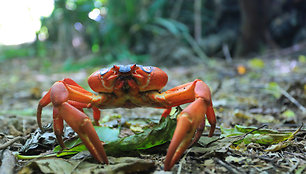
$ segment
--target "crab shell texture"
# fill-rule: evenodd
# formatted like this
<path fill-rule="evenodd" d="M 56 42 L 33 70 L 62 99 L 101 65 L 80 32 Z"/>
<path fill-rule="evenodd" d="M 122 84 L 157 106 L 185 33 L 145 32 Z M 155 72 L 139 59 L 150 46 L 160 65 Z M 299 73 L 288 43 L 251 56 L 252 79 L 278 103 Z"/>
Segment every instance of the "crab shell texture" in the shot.
<path fill-rule="evenodd" d="M 139 92 L 143 92 L 156 90 L 159 91 L 167 84 L 168 78 L 167 74 L 159 68 L 151 66 L 145 66 L 133 64 L 134 65 L 115 65 L 111 67 L 107 68 L 103 68 L 97 71 L 90 75 L 88 79 L 88 83 L 92 90 L 99 93 L 110 93 L 114 92 L 114 90 L 118 88 L 116 85 L 120 85 L 116 81 L 121 80 L 129 81 L 132 86 L 139 90 Z M 136 82 L 136 84 L 133 83 Z"/>

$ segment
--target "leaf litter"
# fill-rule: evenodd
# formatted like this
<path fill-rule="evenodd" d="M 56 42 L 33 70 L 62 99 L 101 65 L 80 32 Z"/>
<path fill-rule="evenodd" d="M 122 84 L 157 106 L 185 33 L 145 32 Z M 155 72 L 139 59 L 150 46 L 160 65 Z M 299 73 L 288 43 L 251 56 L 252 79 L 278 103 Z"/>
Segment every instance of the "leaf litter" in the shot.
<path fill-rule="evenodd" d="M 187 82 L 197 78 L 203 79 L 211 88 L 213 94 L 212 96 L 217 118 L 218 129 L 213 137 L 207 137 L 208 133 L 204 132 L 198 143 L 189 149 L 180 162 L 175 165 L 172 171 L 184 173 L 303 173 L 306 169 L 306 139 L 306 129 L 300 125 L 306 121 L 306 115 L 304 111 L 306 100 L 306 75 L 304 56 L 300 55 L 298 59 L 262 59 L 258 58 L 247 60 L 240 60 L 227 63 L 221 61 L 213 62 L 214 68 L 207 67 L 200 65 L 188 68 L 184 67 L 164 68 L 169 76 L 168 89 Z M 136 148 L 136 144 L 131 147 L 132 154 L 127 152 L 124 146 L 109 149 L 111 165 L 107 166 L 98 164 L 85 149 L 79 149 L 80 153 L 76 154 L 71 153 L 59 158 L 59 154 L 52 150 L 57 145 L 51 131 L 38 135 L 35 115 L 37 103 L 42 90 L 46 90 L 56 81 L 69 76 L 86 88 L 86 76 L 91 72 L 81 71 L 77 73 L 60 73 L 54 72 L 47 75 L 39 74 L 31 68 L 21 68 L 15 72 L 6 67 L 1 69 L 0 78 L 10 80 L 0 82 L 0 104 L 2 109 L 0 113 L 0 126 L 3 128 L 0 133 L 0 144 L 5 144 L 17 136 L 22 137 L 4 148 L 21 158 L 16 163 L 15 172 L 23 173 L 63 173 L 64 170 L 58 172 L 58 165 L 66 165 L 65 170 L 72 169 L 74 173 L 104 173 L 121 171 L 125 173 L 129 171 L 136 172 L 144 171 L 148 173 L 159 172 L 163 171 L 163 162 L 171 135 L 146 141 L 159 142 L 163 138 L 167 139 L 155 147 L 151 147 L 145 150 Z M 135 144 L 144 140 L 135 138 L 145 132 L 153 125 L 146 126 L 142 125 L 150 120 L 156 124 L 162 111 L 151 109 L 140 109 L 131 110 L 118 109 L 112 110 L 102 110 L 103 120 L 108 116 L 121 116 L 121 123 L 117 121 L 118 117 L 112 120 L 108 120 L 103 126 L 108 126 L 105 131 L 113 131 L 111 135 L 116 138 L 106 143 L 118 142 L 116 146 L 123 145 L 124 140 L 130 139 L 135 140 Z M 52 123 L 52 108 L 48 107 L 43 111 L 43 124 Z M 72 142 L 72 148 L 82 146 L 74 133 L 66 137 L 66 143 Z M 26 65 L 23 60 L 13 60 L 7 63 L 16 67 Z M 27 137 L 32 131 L 34 136 Z M 51 161 L 57 161 L 55 167 Z M 91 111 L 85 111 L 91 116 Z M 29 156 L 29 160 L 22 158 Z M 2 161 L 2 165 L 6 162 Z"/>

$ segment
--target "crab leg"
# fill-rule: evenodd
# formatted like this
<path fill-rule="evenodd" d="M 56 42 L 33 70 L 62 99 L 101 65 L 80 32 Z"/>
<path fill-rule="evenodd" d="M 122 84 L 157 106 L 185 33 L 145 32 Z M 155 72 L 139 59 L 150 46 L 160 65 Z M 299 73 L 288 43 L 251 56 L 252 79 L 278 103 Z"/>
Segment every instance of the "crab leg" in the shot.
<path fill-rule="evenodd" d="M 82 110 L 86 106 L 95 107 L 90 105 L 91 103 L 100 102 L 102 101 L 103 97 L 98 98 L 91 93 L 80 87 L 75 82 L 70 79 L 65 79 L 65 80 L 56 82 L 51 88 L 45 96 L 40 100 L 37 111 L 37 120 L 41 129 L 41 116 L 42 108 L 52 102 L 54 109 L 53 108 L 54 131 L 58 141 L 61 147 L 65 148 L 62 138 L 63 130 L 63 121 L 65 120 L 70 127 L 77 133 L 87 148 L 90 152 L 99 162 L 108 164 L 108 160 L 105 152 L 101 142 L 90 120 Z M 96 116 L 94 117 L 98 118 L 99 112 L 94 110 Z"/>
<path fill-rule="evenodd" d="M 88 103 L 100 103 L 107 99 L 103 98 L 104 97 L 99 98 L 95 98 L 93 94 L 87 91 L 71 79 L 67 78 L 61 81 L 57 81 L 60 83 L 63 83 L 68 90 L 69 92 L 69 99 L 68 103 L 69 103 L 79 109 L 82 110 L 82 108 L 86 108 L 92 106 Z M 37 122 L 40 129 L 42 130 L 41 117 L 43 107 L 47 106 L 51 102 L 50 89 L 43 97 L 39 102 L 37 110 Z M 98 125 L 98 121 L 100 118 L 100 113 L 98 109 L 94 107 L 92 107 L 94 112 L 94 119 L 96 124 Z"/>
<path fill-rule="evenodd" d="M 198 141 L 201 136 L 204 129 L 205 123 L 205 114 L 208 120 L 211 125 L 209 136 L 213 136 L 212 135 L 215 129 L 216 120 L 211 100 L 210 91 L 207 85 L 203 81 L 199 80 L 194 81 L 177 87 L 164 92 L 160 94 L 156 94 L 152 96 L 153 100 L 157 101 L 166 108 L 172 107 L 191 102 L 177 117 L 177 126 L 167 152 L 167 155 L 164 164 L 164 170 L 170 170 L 173 166 L 181 157 L 187 148 L 194 143 Z M 168 111 L 166 110 L 164 113 Z"/>
<path fill-rule="evenodd" d="M 166 171 L 171 169 L 176 162 L 178 161 L 185 151 L 190 145 L 192 138 L 193 137 L 197 127 L 204 119 L 204 113 L 206 112 L 207 108 L 203 100 L 201 99 L 197 99 L 196 101 L 191 104 L 181 112 L 177 118 L 177 126 L 170 144 L 168 149 L 166 158 L 164 164 L 164 168 Z"/>
<path fill-rule="evenodd" d="M 47 106 L 50 102 L 51 103 L 50 93 L 50 89 L 43 97 L 39 102 L 37 109 L 37 115 L 36 113 L 37 118 L 37 122 L 40 129 L 43 130 L 41 120 L 41 116 L 43 107 Z"/>
<path fill-rule="evenodd" d="M 101 163 L 105 163 L 108 164 L 108 160 L 105 152 L 101 142 L 91 122 L 91 121 L 85 114 L 66 102 L 63 102 L 58 108 L 59 112 L 58 117 L 59 117 L 66 121 L 69 126 L 77 133 L 82 141 L 90 152 L 94 157 L 96 159 Z"/>

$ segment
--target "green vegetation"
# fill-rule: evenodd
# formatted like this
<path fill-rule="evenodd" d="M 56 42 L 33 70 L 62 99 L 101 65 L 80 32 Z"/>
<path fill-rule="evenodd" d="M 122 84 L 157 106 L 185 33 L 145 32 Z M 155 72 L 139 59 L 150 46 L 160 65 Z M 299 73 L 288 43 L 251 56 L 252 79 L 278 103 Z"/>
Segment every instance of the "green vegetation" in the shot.
<path fill-rule="evenodd" d="M 295 8 L 304 6 L 304 2 L 292 2 L 289 6 L 287 1 L 274 3 L 271 10 L 271 2 L 237 1 L 218 1 L 196 0 L 191 2 L 182 0 L 145 0 L 141 1 L 133 0 L 126 1 L 118 0 L 55 0 L 53 13 L 49 16 L 41 19 L 41 28 L 37 33 L 37 40 L 32 44 L 23 45 L 16 47 L 0 48 L 0 61 L 19 57 L 33 57 L 41 59 L 42 69 L 47 69 L 53 64 L 60 64 L 65 71 L 77 70 L 83 68 L 118 63 L 131 63 L 148 64 L 169 66 L 181 64 L 182 65 L 193 64 L 201 62 L 209 66 L 210 62 L 206 57 L 223 57 L 229 61 L 236 56 L 248 56 L 264 52 L 269 49 L 286 47 L 300 43 L 306 38 L 304 30 L 305 24 L 303 20 L 306 16 L 302 8 Z M 255 13 L 261 10 L 266 13 Z M 261 62 L 252 62 L 256 64 Z"/>

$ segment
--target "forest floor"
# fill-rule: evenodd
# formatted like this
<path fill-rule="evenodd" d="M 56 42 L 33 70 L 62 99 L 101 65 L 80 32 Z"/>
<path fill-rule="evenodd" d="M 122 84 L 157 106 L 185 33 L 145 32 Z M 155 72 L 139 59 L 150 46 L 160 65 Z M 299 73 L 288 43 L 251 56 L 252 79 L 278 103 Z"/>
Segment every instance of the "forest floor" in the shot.
<path fill-rule="evenodd" d="M 188 149 L 180 161 L 172 169 L 172 173 L 302 173 L 306 171 L 306 130 L 304 124 L 306 120 L 306 56 L 300 56 L 296 59 L 282 58 L 235 60 L 229 63 L 222 60 L 213 60 L 208 67 L 203 64 L 185 67 L 159 67 L 169 74 L 169 80 L 165 90 L 197 79 L 201 79 L 208 84 L 212 92 L 212 97 L 217 119 L 217 128 L 213 137 L 208 138 L 209 124 L 197 144 Z M 57 67 L 43 70 L 39 67 L 41 63 L 34 58 L 8 60 L 0 64 L 0 155 L 1 165 L 0 172 L 27 173 L 116 173 L 120 172 L 127 173 L 163 173 L 163 163 L 169 142 L 146 150 L 139 150 L 135 153 L 131 154 L 127 152 L 120 155 L 109 156 L 110 166 L 99 164 L 85 151 L 70 158 L 60 158 L 54 157 L 53 148 L 57 145 L 52 130 L 46 133 L 40 133 L 36 121 L 36 109 L 43 92 L 48 90 L 54 82 L 67 77 L 71 78 L 89 90 L 86 80 L 89 74 L 100 68 L 82 70 L 75 72 L 59 72 Z M 121 127 L 120 136 L 132 136 L 134 131 L 143 132 L 147 125 L 152 126 L 150 122 L 157 123 L 163 110 L 148 108 L 140 108 L 136 109 L 108 109 L 101 112 L 103 125 L 112 125 L 112 127 Z M 43 111 L 43 126 L 52 123 L 52 106 L 48 106 Z M 71 130 L 65 128 L 65 134 L 71 134 Z M 91 110 L 85 111 L 91 116 Z"/>

